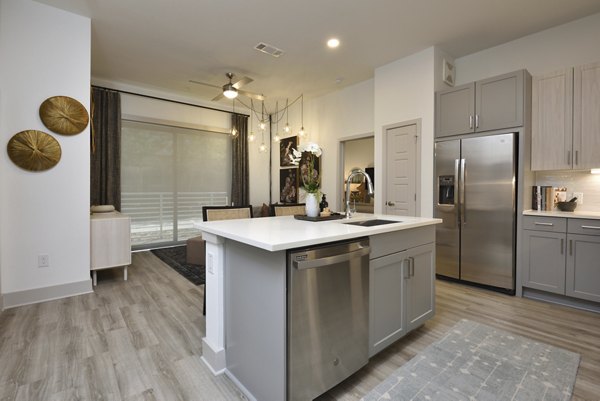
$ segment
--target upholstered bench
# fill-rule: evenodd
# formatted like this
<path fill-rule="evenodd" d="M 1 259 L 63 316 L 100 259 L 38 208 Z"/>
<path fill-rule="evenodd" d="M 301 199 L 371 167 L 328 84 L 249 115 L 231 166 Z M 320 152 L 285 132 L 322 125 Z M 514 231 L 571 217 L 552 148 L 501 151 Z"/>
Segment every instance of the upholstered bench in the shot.
<path fill-rule="evenodd" d="M 205 240 L 203 240 L 202 235 L 190 238 L 186 242 L 186 262 L 189 264 L 205 265 Z"/>

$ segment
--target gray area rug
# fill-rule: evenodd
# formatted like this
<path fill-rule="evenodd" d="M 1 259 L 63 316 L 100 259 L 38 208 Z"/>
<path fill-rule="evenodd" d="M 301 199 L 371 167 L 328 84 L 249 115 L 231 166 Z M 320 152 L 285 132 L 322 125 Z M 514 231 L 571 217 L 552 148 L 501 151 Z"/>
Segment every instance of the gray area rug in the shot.
<path fill-rule="evenodd" d="M 201 285 L 205 283 L 205 265 L 188 264 L 186 260 L 186 245 L 180 246 L 150 250 L 154 254 L 169 266 L 195 285 Z"/>
<path fill-rule="evenodd" d="M 517 400 L 543 400 L 547 401 L 562 400 L 570 400 L 580 359 L 579 354 L 493 328 L 488 326 L 463 319 L 458 323 L 440 340 L 430 345 L 377 386 L 361 400 L 367 401 L 382 400 L 441 400 L 448 401 L 457 400 L 480 401 Z"/>

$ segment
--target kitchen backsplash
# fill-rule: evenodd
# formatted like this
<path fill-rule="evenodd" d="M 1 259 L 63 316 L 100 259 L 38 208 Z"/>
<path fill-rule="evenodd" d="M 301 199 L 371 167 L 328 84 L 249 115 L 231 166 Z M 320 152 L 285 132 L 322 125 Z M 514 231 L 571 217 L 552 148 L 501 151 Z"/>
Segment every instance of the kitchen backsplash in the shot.
<path fill-rule="evenodd" d="M 583 193 L 583 204 L 578 204 L 576 211 L 595 211 L 600 212 L 600 174 L 592 174 L 588 171 L 538 171 L 536 174 L 536 185 L 547 185 L 555 187 L 566 187 L 568 199 L 572 197 L 574 192 L 578 192 Z"/>

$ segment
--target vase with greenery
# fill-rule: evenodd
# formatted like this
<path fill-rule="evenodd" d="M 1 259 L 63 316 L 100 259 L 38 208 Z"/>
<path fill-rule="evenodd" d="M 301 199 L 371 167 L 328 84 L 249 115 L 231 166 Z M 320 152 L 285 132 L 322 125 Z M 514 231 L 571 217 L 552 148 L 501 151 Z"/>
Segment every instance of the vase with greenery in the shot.
<path fill-rule="evenodd" d="M 292 149 L 292 164 L 300 166 L 300 178 L 302 182 L 302 187 L 306 193 L 305 205 L 306 215 L 310 217 L 317 217 L 319 214 L 319 204 L 318 197 L 320 186 L 320 173 L 315 167 L 315 161 L 322 155 L 322 150 L 318 144 L 314 143 L 301 144 L 297 149 Z"/>

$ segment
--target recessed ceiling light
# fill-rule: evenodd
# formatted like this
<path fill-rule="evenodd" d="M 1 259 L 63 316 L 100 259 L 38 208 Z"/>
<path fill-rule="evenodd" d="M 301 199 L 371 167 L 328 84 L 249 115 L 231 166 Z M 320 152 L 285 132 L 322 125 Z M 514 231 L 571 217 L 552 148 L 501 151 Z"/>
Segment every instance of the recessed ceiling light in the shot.
<path fill-rule="evenodd" d="M 340 42 L 337 38 L 332 38 L 327 41 L 327 46 L 330 48 L 336 48 L 339 46 Z"/>

